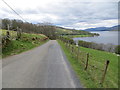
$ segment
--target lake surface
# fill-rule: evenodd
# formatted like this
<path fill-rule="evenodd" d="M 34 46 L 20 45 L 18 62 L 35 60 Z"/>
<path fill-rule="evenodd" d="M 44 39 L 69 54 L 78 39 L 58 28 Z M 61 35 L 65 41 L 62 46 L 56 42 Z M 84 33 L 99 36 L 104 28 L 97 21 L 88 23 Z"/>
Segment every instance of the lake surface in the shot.
<path fill-rule="evenodd" d="M 120 45 L 120 41 L 118 44 L 118 34 L 120 38 L 120 31 L 100 31 L 98 32 L 90 32 L 93 33 L 99 33 L 100 35 L 101 36 L 90 37 L 86 37 L 72 38 L 77 42 L 79 40 L 81 40 L 91 42 L 100 43 L 107 44 Z"/>

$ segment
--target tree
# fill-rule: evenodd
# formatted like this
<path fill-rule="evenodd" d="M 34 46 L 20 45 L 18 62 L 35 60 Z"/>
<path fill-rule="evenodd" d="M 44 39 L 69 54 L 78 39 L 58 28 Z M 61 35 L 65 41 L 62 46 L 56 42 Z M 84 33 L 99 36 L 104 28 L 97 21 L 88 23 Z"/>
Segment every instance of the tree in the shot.
<path fill-rule="evenodd" d="M 118 45 L 117 47 L 116 45 L 115 52 L 116 54 L 120 54 L 120 45 Z"/>
<path fill-rule="evenodd" d="M 55 34 L 56 30 L 56 27 L 50 23 L 44 23 L 34 24 L 26 22 L 22 22 L 21 20 L 17 20 L 13 19 L 15 20 L 3 19 L 2 22 L 2 29 L 7 29 L 7 27 L 8 23 L 11 27 L 10 30 L 16 30 L 17 28 L 17 27 L 22 29 L 22 32 L 30 33 L 34 33 L 43 34 L 50 38 L 51 39 L 56 39 L 56 32 Z"/>

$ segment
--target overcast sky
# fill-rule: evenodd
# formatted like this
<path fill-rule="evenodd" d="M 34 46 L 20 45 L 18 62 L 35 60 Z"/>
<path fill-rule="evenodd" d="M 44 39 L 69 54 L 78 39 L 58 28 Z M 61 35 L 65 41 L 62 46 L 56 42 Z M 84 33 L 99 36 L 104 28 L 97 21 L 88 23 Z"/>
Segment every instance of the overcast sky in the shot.
<path fill-rule="evenodd" d="M 70 28 L 81 29 L 91 28 L 96 27 L 104 27 L 102 26 L 109 27 L 114 26 L 118 24 L 118 1 L 120 0 L 4 0 L 17 12 L 27 21 L 32 23 L 36 23 L 49 22 L 59 26 Z M 6 18 L 13 19 L 21 19 L 8 7 L 0 0 L 0 19 Z"/>

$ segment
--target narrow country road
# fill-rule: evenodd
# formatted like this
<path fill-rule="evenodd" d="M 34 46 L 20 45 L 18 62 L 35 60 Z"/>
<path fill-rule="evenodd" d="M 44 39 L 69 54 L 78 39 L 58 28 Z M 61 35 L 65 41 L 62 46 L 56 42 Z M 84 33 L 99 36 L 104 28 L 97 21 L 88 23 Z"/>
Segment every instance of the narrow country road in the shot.
<path fill-rule="evenodd" d="M 2 87 L 5 88 L 81 88 L 79 81 L 76 76 L 70 65 L 61 49 L 60 45 L 58 44 L 56 40 L 50 40 L 50 41 L 43 45 L 26 52 L 22 53 L 18 55 L 11 56 L 4 59 L 3 58 L 2 67 Z"/>

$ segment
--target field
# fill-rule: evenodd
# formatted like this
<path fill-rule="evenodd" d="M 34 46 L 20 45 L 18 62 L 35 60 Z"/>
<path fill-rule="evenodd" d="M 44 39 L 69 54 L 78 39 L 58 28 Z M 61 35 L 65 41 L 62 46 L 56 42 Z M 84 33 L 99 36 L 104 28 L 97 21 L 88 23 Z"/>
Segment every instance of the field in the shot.
<path fill-rule="evenodd" d="M 61 29 L 62 28 L 57 28 L 57 32 L 55 33 L 60 34 L 64 34 L 62 33 L 67 34 L 71 34 L 73 32 L 71 30 Z"/>
<path fill-rule="evenodd" d="M 76 37 L 81 37 L 88 36 L 92 36 L 97 35 L 95 33 L 91 33 L 86 31 L 80 30 L 71 29 L 59 28 L 61 27 L 58 28 L 57 26 L 56 30 L 56 34 L 59 35 L 66 35 L 67 36 L 68 35 Z"/>
<path fill-rule="evenodd" d="M 33 34 L 23 33 L 22 32 L 21 37 L 18 41 L 17 39 L 16 41 L 17 33 L 16 31 L 10 31 L 10 39 L 9 43 L 8 43 L 4 46 L 2 48 L 2 56 L 3 58 L 10 55 L 14 55 L 22 52 L 25 51 L 29 50 L 42 44 L 46 42 L 47 41 L 49 40 L 45 38 L 48 38 L 44 35 L 40 34 Z M 2 31 L 2 34 L 1 34 L 3 38 L 6 34 L 7 30 L 1 30 L 0 31 Z"/>
<path fill-rule="evenodd" d="M 71 47 L 65 46 L 67 45 L 63 42 L 59 40 L 58 41 L 66 55 L 68 59 L 71 64 L 71 65 L 79 78 L 84 87 L 91 88 L 118 88 L 118 56 L 115 54 L 103 51 L 96 50 L 88 48 L 80 47 L 79 46 L 79 50 L 77 47 L 73 46 L 74 47 L 74 51 L 75 52 L 71 53 L 71 49 L 70 49 Z M 105 78 L 104 82 L 101 85 L 101 82 L 103 75 L 105 67 L 106 60 L 109 60 L 110 62 L 108 66 L 108 68 Z M 89 53 L 89 58 L 88 67 L 86 71 L 85 69 L 86 60 L 87 56 L 87 53 Z M 78 49 L 80 53 L 79 52 L 77 59 L 76 57 L 77 53 Z"/>

